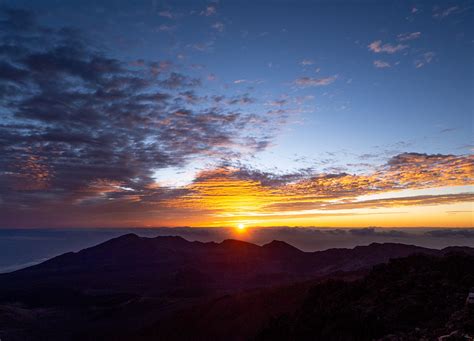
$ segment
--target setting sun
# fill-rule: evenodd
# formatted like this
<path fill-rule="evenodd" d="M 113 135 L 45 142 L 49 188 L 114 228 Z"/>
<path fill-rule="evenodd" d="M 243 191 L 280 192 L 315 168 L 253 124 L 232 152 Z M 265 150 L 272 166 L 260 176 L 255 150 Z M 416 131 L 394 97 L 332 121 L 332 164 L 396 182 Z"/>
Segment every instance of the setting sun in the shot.
<path fill-rule="evenodd" d="M 238 231 L 241 232 L 245 231 L 246 227 L 246 225 L 242 223 L 239 223 L 237 226 Z"/>

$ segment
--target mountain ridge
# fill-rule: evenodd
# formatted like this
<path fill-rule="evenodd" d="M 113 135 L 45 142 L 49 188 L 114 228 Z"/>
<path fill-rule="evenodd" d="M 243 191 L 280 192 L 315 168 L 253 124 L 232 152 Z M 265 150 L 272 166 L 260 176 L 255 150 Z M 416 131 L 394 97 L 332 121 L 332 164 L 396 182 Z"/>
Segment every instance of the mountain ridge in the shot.
<path fill-rule="evenodd" d="M 397 243 L 380 243 L 374 242 L 367 245 L 360 245 L 353 248 L 332 248 L 324 250 L 312 251 L 304 251 L 286 242 L 279 240 L 274 240 L 261 246 L 250 242 L 234 239 L 226 239 L 220 242 L 210 242 L 190 241 L 180 236 L 171 236 L 141 237 L 134 233 L 128 233 L 76 252 L 68 252 L 51 258 L 41 263 L 7 273 L 0 274 L 0 279 L 6 275 L 31 271 L 52 264 L 60 263 L 71 258 L 88 254 L 93 255 L 96 251 L 105 252 L 115 252 L 120 251 L 125 253 L 124 247 L 136 247 L 138 242 L 141 249 L 144 248 L 143 253 L 148 248 L 164 249 L 168 250 L 181 251 L 185 249 L 194 251 L 199 248 L 204 248 L 224 250 L 231 247 L 234 250 L 245 249 L 251 251 L 281 251 L 293 253 L 295 255 L 307 255 L 322 256 L 322 258 L 333 257 L 337 258 L 342 255 L 349 253 L 356 255 L 363 255 L 367 253 L 375 253 L 380 252 L 390 257 L 390 251 L 397 253 L 405 251 L 411 253 L 445 254 L 449 252 L 461 252 L 474 253 L 474 248 L 452 246 L 441 249 L 433 249 L 409 244 Z"/>
<path fill-rule="evenodd" d="M 474 248 L 447 248 L 439 250 L 397 243 L 374 243 L 349 249 L 341 248 L 310 252 L 303 251 L 283 241 L 276 240 L 260 246 L 243 240 L 228 239 L 219 243 L 209 242 L 189 241 L 179 236 L 160 236 L 152 238 L 143 237 L 130 233 L 109 240 L 100 244 L 75 252 L 69 252 L 50 259 L 42 263 L 6 274 L 0 274 L 0 288 L 10 287 L 21 288 L 27 287 L 26 280 L 40 286 L 61 286 L 77 288 L 81 290 L 90 289 L 112 290 L 130 292 L 157 291 L 161 294 L 173 286 L 187 286 L 186 280 L 180 280 L 180 275 L 187 272 L 197 275 L 196 281 L 210 290 L 227 290 L 244 289 L 279 284 L 325 276 L 335 272 L 347 272 L 368 269 L 374 265 L 386 262 L 392 258 L 397 258 L 419 253 L 434 255 L 442 255 L 456 250 L 474 254 Z M 141 291 L 136 287 L 140 283 Z"/>
<path fill-rule="evenodd" d="M 13 340 L 18 333 L 32 334 L 31 340 L 40 335 L 46 340 L 64 340 L 71 332 L 80 339 L 106 339 L 112 335 L 115 340 L 153 337 L 167 330 L 173 335 L 183 319 L 203 333 L 212 332 L 205 327 L 212 321 L 222 319 L 222 328 L 214 328 L 215 335 L 226 335 L 226 328 L 238 328 L 237 335 L 254 335 L 275 315 L 283 315 L 293 312 L 305 302 L 308 290 L 314 285 L 336 279 L 351 282 L 365 277 L 373 268 L 407 256 L 414 257 L 412 263 L 416 264 L 418 256 L 441 258 L 446 255 L 463 253 L 474 256 L 474 248 L 449 247 L 439 250 L 397 243 L 374 243 L 349 249 L 342 248 L 311 252 L 304 252 L 283 241 L 274 241 L 260 246 L 245 241 L 227 240 L 218 243 L 193 241 L 174 236 L 147 238 L 132 234 L 127 234 L 79 251 L 66 253 L 31 267 L 0 275 L 0 336 Z M 2 335 L 2 320 L 9 331 Z M 255 315 L 233 318 L 244 312 Z M 275 325 L 267 332 L 274 333 Z M 19 319 L 12 322 L 12 315 Z M 19 328 L 8 329 L 12 325 Z"/>

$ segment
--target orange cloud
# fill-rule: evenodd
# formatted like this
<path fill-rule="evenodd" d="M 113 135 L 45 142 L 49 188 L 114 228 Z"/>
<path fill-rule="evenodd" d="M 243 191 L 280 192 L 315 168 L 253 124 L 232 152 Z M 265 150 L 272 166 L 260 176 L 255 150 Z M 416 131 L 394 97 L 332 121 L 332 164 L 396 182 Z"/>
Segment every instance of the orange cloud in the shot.
<path fill-rule="evenodd" d="M 232 222 L 243 217 L 257 221 L 273 216 L 284 218 L 309 214 L 315 216 L 317 210 L 324 212 L 368 208 L 386 208 L 410 206 L 445 205 L 473 201 L 474 193 L 452 194 L 416 195 L 405 197 L 392 197 L 367 200 L 359 200 L 360 196 L 395 192 L 405 190 L 414 190 L 472 185 L 474 181 L 474 156 L 436 155 L 405 153 L 394 157 L 386 164 L 370 174 L 319 174 L 308 177 L 295 175 L 279 176 L 230 167 L 224 167 L 203 172 L 188 186 L 186 195 L 173 198 L 164 203 L 175 208 L 196 210 L 215 218 L 221 223 L 227 221 Z"/>
<path fill-rule="evenodd" d="M 48 188 L 53 177 L 53 171 L 46 161 L 46 158 L 32 153 L 30 149 L 27 149 L 28 154 L 27 154 L 18 159 L 14 166 L 14 170 L 11 174 L 15 190 L 43 190 Z"/>

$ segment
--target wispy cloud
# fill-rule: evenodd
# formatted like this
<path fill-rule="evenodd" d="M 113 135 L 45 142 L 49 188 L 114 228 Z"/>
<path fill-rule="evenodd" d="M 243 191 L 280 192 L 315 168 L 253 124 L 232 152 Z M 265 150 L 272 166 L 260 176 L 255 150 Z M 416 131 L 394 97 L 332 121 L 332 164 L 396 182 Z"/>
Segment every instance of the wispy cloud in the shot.
<path fill-rule="evenodd" d="M 324 86 L 328 85 L 332 83 L 336 80 L 336 76 L 331 76 L 322 78 L 305 77 L 301 77 L 294 80 L 293 84 L 294 84 L 299 87 L 309 87 Z"/>
<path fill-rule="evenodd" d="M 400 34 L 397 36 L 397 40 L 400 41 L 408 41 L 418 39 L 421 37 L 421 32 L 414 32 L 410 33 L 406 33 Z"/>
<path fill-rule="evenodd" d="M 204 10 L 200 12 L 200 15 L 205 16 L 212 16 L 216 14 L 217 12 L 217 5 L 215 4 L 209 4 Z"/>
<path fill-rule="evenodd" d="M 211 27 L 219 32 L 223 32 L 225 27 L 225 25 L 221 22 L 218 22 L 214 23 Z"/>
<path fill-rule="evenodd" d="M 375 60 L 373 63 L 373 65 L 377 68 L 390 68 L 391 66 L 392 65 L 388 62 L 380 60 Z"/>
<path fill-rule="evenodd" d="M 278 106 L 278 107 L 286 105 L 288 102 L 288 100 L 284 99 L 277 99 L 279 100 L 275 100 L 267 102 L 266 105 L 273 106 Z"/>
<path fill-rule="evenodd" d="M 238 79 L 231 82 L 234 84 L 259 84 L 264 82 L 264 80 L 260 79 L 256 79 L 252 80 L 250 79 Z"/>
<path fill-rule="evenodd" d="M 235 96 L 227 101 L 228 104 L 231 105 L 237 105 L 235 104 L 244 105 L 252 104 L 256 102 L 256 99 L 253 98 L 248 95 L 250 94 L 242 94 L 244 95 L 239 95 Z"/>
<path fill-rule="evenodd" d="M 189 47 L 197 51 L 204 52 L 206 52 L 212 50 L 213 47 L 215 42 L 213 41 L 215 40 L 211 40 L 204 42 L 200 42 L 187 45 L 187 47 Z"/>
<path fill-rule="evenodd" d="M 426 65 L 427 64 L 431 63 L 435 56 L 435 53 L 433 52 L 425 52 L 427 53 L 422 54 L 420 58 L 416 59 L 414 62 L 416 68 L 420 68 Z"/>
<path fill-rule="evenodd" d="M 171 11 L 167 10 L 163 10 L 158 13 L 159 16 L 164 17 L 171 19 L 174 19 L 175 17 L 175 16 Z"/>
<path fill-rule="evenodd" d="M 303 59 L 300 63 L 300 65 L 305 66 L 309 66 L 314 64 L 314 61 L 310 59 Z"/>
<path fill-rule="evenodd" d="M 173 25 L 169 25 L 164 24 L 160 25 L 157 29 L 157 31 L 162 32 L 170 32 L 175 30 L 176 28 L 177 27 Z"/>
<path fill-rule="evenodd" d="M 403 50 L 409 47 L 407 46 L 409 45 L 399 44 L 393 45 L 388 43 L 384 44 L 383 45 L 381 40 L 378 40 L 373 42 L 368 45 L 369 50 L 370 50 L 375 53 L 385 53 L 392 54 Z"/>
<path fill-rule="evenodd" d="M 435 18 L 442 19 L 452 14 L 457 13 L 461 10 L 459 6 L 453 6 L 443 9 L 439 7 L 435 6 L 433 9 L 433 17 Z"/>

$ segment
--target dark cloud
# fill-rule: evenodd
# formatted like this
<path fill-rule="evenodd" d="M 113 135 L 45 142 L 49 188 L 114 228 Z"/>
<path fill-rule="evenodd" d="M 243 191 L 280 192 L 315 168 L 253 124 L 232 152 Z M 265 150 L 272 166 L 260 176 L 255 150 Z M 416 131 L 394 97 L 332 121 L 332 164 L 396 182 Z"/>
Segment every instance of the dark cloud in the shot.
<path fill-rule="evenodd" d="M 201 81 L 198 79 L 194 78 L 190 78 L 181 74 L 174 72 L 172 72 L 169 76 L 169 77 L 164 80 L 163 80 L 159 83 L 164 87 L 170 89 L 175 89 L 189 87 L 195 87 L 200 85 Z"/>
<path fill-rule="evenodd" d="M 241 166 L 230 163 L 223 165 L 221 168 L 199 174 L 194 181 L 196 184 L 210 180 L 217 181 L 221 180 L 224 181 L 228 181 L 229 179 L 238 180 L 257 182 L 263 186 L 267 187 L 272 187 L 281 186 L 288 183 L 303 179 L 309 175 L 312 169 L 302 169 L 299 171 L 288 173 L 277 174 L 269 172 L 261 171 L 257 169 Z"/>
<path fill-rule="evenodd" d="M 200 79 L 174 71 L 172 63 L 140 60 L 132 63 L 114 58 L 92 43 L 79 31 L 67 28 L 53 29 L 39 25 L 31 11 L 4 9 L 0 19 L 0 56 L 0 110 L 2 114 L 0 125 L 0 200 L 7 205 L 8 213 L 2 219 L 1 224 L 14 223 L 16 215 L 23 210 L 45 210 L 45 206 L 55 204 L 76 205 L 125 200 L 129 202 L 157 202 L 160 195 L 170 195 L 154 187 L 153 172 L 157 169 L 183 165 L 191 158 L 201 155 L 221 157 L 235 154 L 235 146 L 241 146 L 247 150 L 261 150 L 268 145 L 267 135 L 261 139 L 245 133 L 248 126 L 255 125 L 259 118 L 254 115 L 231 111 L 212 100 L 208 106 L 206 97 L 200 97 L 191 90 L 201 87 Z M 251 101 L 247 95 L 234 100 L 242 104 Z"/>
<path fill-rule="evenodd" d="M 432 237 L 443 238 L 449 238 L 456 237 L 463 238 L 474 239 L 474 229 L 442 229 L 438 230 L 435 230 L 429 231 L 425 234 L 432 236 Z"/>
<path fill-rule="evenodd" d="M 348 230 L 349 233 L 355 236 L 376 237 L 391 237 L 400 238 L 409 237 L 411 233 L 407 232 L 398 230 L 387 230 L 371 228 L 363 228 L 359 229 L 354 229 Z"/>
<path fill-rule="evenodd" d="M 228 104 L 233 105 L 240 104 L 238 105 L 243 105 L 252 104 L 256 102 L 257 101 L 253 98 L 251 98 L 248 94 L 244 94 L 244 95 L 234 97 L 228 101 Z"/>
<path fill-rule="evenodd" d="M 19 82 L 26 79 L 28 74 L 26 70 L 18 68 L 6 62 L 0 62 L 0 75 L 1 79 L 8 81 Z"/>
<path fill-rule="evenodd" d="M 35 17 L 32 13 L 26 10 L 1 7 L 0 9 L 3 17 L 0 21 L 0 27 L 6 29 L 10 29 L 23 32 L 29 31 L 37 28 L 37 25 Z"/>

